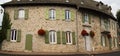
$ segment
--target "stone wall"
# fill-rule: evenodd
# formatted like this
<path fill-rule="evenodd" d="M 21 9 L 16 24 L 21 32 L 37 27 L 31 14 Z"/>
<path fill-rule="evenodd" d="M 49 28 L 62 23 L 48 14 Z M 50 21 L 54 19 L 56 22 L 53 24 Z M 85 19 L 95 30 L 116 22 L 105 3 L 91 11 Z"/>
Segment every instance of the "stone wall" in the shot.
<path fill-rule="evenodd" d="M 77 15 L 78 13 L 77 17 L 78 21 L 76 21 L 76 17 L 73 17 L 74 19 L 74 21 L 63 21 L 61 17 L 63 15 L 60 13 L 66 9 L 70 9 L 75 15 L 76 16 L 76 10 L 75 8 L 55 6 L 52 7 L 48 6 L 30 6 L 26 7 L 9 7 L 5 8 L 5 11 L 9 13 L 12 25 L 11 29 L 21 29 L 22 33 L 21 36 L 22 34 L 21 38 L 21 42 L 9 42 L 5 40 L 4 41 L 2 46 L 2 50 L 11 51 L 26 51 L 25 48 L 25 44 L 26 34 L 32 34 L 33 36 L 33 48 L 32 46 L 33 50 L 31 51 L 36 52 L 73 52 L 80 51 L 78 52 L 83 52 L 87 51 L 85 49 L 85 42 L 84 37 L 80 34 L 81 32 L 85 27 L 83 26 L 81 12 L 78 12 Z M 41 27 L 45 30 L 49 30 L 62 31 L 69 31 L 77 33 L 76 26 L 76 22 L 78 22 L 78 33 L 77 35 L 76 33 L 76 38 L 77 40 L 77 36 L 78 34 L 78 47 L 79 47 L 77 51 L 77 47 L 76 45 L 72 45 L 66 44 L 67 45 L 59 44 L 45 44 L 45 37 L 42 37 L 38 36 L 37 31 L 42 28 Z M 101 39 L 100 41 L 101 37 L 100 24 L 100 18 L 97 16 L 93 16 L 91 20 L 92 20 L 92 23 L 90 25 L 90 30 L 93 30 L 95 32 L 95 36 L 92 40 L 92 45 L 91 43 L 93 50 L 94 51 L 98 51 L 109 50 L 109 48 L 107 47 L 102 47 L 101 44 Z M 21 9 L 21 8 L 25 9 L 29 9 L 29 16 L 28 20 L 20 19 L 14 20 L 14 9 Z M 46 9 L 52 9 L 50 8 L 55 8 L 56 10 L 60 10 L 59 15 L 60 15 L 59 20 L 46 20 L 46 16 L 45 15 Z M 115 34 L 116 36 L 117 32 L 115 30 L 111 30 L 113 36 Z"/>

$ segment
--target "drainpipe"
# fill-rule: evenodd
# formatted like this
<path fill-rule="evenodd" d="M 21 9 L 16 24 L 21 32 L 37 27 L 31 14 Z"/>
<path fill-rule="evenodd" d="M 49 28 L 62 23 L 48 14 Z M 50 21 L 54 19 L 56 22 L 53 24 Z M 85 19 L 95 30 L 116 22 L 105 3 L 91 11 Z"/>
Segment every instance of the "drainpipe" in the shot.
<path fill-rule="evenodd" d="M 76 37 L 76 44 L 77 52 L 79 52 L 79 48 L 78 39 L 79 37 L 78 32 L 79 34 L 78 29 L 79 31 L 78 27 L 79 23 L 78 25 L 78 17 L 79 7 L 77 5 L 76 17 L 76 34 L 77 32 Z"/>

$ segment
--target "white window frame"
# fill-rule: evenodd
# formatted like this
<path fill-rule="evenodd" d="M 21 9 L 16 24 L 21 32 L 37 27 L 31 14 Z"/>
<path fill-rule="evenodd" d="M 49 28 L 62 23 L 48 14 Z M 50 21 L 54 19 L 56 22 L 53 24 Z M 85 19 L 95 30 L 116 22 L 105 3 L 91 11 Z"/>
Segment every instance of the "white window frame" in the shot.
<path fill-rule="evenodd" d="M 10 40 L 12 42 L 16 42 L 17 40 L 17 30 L 16 29 L 12 29 L 11 32 L 11 34 L 10 37 L 11 35 Z"/>
<path fill-rule="evenodd" d="M 84 13 L 84 19 L 85 23 L 84 21 L 85 24 L 89 24 L 89 15 L 86 13 Z"/>
<path fill-rule="evenodd" d="M 55 9 L 50 9 L 49 12 L 50 13 L 49 16 L 50 20 L 55 20 L 56 16 L 56 13 Z"/>
<path fill-rule="evenodd" d="M 25 17 L 25 10 L 23 9 L 19 9 L 18 14 L 18 18 L 20 19 L 24 19 Z"/>
<path fill-rule="evenodd" d="M 106 41 L 105 43 L 106 39 L 105 41 L 105 36 L 101 36 L 102 42 L 102 46 L 106 47 L 104 46 L 106 46 Z"/>
<path fill-rule="evenodd" d="M 56 44 L 57 42 L 57 36 L 56 31 L 52 30 L 50 31 L 49 32 L 49 40 L 50 44 Z"/>
<path fill-rule="evenodd" d="M 115 47 L 118 47 L 117 38 L 113 39 L 115 40 Z"/>
<path fill-rule="evenodd" d="M 67 21 L 70 20 L 71 16 L 71 14 L 70 10 L 65 10 L 65 18 Z"/>
<path fill-rule="evenodd" d="M 72 44 L 72 32 L 68 31 L 67 30 L 65 34 L 66 36 L 66 44 Z"/>

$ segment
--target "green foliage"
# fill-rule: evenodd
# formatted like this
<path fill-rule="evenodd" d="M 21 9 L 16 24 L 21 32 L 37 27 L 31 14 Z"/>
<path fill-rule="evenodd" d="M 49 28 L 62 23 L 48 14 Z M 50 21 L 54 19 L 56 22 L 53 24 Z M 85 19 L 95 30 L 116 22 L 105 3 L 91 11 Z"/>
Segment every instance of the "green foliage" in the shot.
<path fill-rule="evenodd" d="M 2 24 L 2 28 L 1 32 L 2 32 L 0 40 L 0 42 L 1 44 L 3 40 L 7 38 L 6 35 L 7 37 L 6 33 L 7 35 L 7 29 L 10 29 L 12 24 L 10 23 L 9 14 L 5 12 L 3 18 Z"/>
<path fill-rule="evenodd" d="M 120 10 L 118 10 L 116 16 L 117 17 L 119 26 L 120 26 Z"/>

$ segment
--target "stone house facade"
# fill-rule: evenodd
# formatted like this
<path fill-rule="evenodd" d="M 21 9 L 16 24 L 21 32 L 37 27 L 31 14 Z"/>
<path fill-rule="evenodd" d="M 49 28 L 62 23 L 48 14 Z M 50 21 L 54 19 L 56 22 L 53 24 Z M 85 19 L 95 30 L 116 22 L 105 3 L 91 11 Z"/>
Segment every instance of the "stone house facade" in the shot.
<path fill-rule="evenodd" d="M 10 30 L 9 28 L 7 32 L 7 39 L 3 41 L 2 46 L 2 50 L 7 51 L 13 51 L 32 52 L 56 52 L 60 53 L 69 52 L 98 52 L 96 51 L 100 52 L 118 50 L 119 48 L 118 44 L 117 31 L 117 20 L 112 15 L 111 11 L 111 7 L 103 4 L 102 2 L 98 2 L 91 0 L 49 0 L 12 0 L 12 1 L 2 5 L 7 13 L 9 14 L 12 25 Z M 38 33 L 39 30 L 45 31 L 45 34 L 41 36 Z M 91 34 L 90 32 L 92 32 L 92 36 Z"/>

